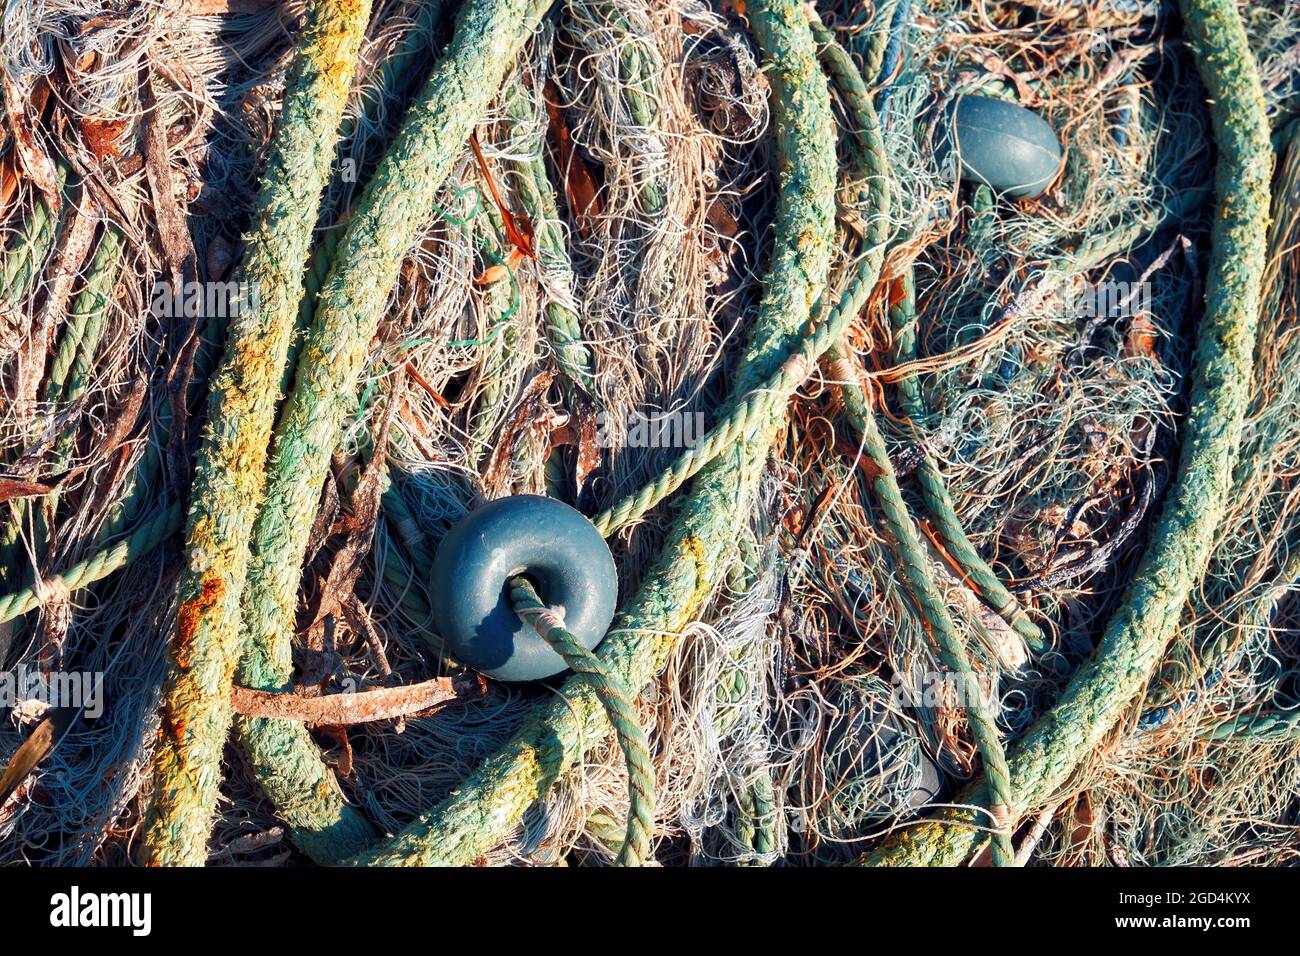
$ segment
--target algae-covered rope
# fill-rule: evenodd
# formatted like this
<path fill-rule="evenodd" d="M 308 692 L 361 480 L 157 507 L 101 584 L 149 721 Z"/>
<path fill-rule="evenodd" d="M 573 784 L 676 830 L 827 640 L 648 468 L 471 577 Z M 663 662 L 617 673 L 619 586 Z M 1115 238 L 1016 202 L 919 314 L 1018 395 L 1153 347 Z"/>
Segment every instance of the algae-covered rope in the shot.
<path fill-rule="evenodd" d="M 1212 105 L 1210 109 L 1218 152 L 1216 178 L 1217 207 L 1212 234 L 1213 255 L 1208 275 L 1205 314 L 1198 334 L 1180 465 L 1142 562 L 1124 600 L 1107 625 L 1096 653 L 1074 675 L 1057 705 L 1033 725 L 1009 755 L 1017 813 L 1031 812 L 1049 800 L 1108 734 L 1142 690 L 1177 625 L 1189 593 L 1206 566 L 1231 489 L 1251 375 L 1265 246 L 1272 153 L 1262 91 L 1241 18 L 1232 0 L 1182 0 L 1184 24 Z M 866 864 L 891 865 L 960 864 L 976 845 L 975 813 L 953 810 L 902 831 L 862 858 Z M 958 797 L 964 803 L 987 801 L 987 787 L 980 782 Z"/>
<path fill-rule="evenodd" d="M 761 428 L 775 411 L 784 407 L 794 389 L 804 382 L 817 361 L 843 333 L 869 297 L 879 270 L 881 255 L 875 251 L 867 253 L 843 294 L 813 334 L 803 341 L 771 378 L 753 389 L 700 442 L 652 481 L 591 520 L 606 538 L 625 525 L 638 519 L 669 496 L 703 468 Z"/>
<path fill-rule="evenodd" d="M 866 302 L 874 286 L 884 254 L 884 223 L 887 219 L 888 188 L 885 179 L 885 157 L 877 126 L 872 140 L 863 146 L 864 160 L 875 186 L 874 194 L 880 197 L 872 224 L 872 244 L 845 291 L 811 336 L 807 337 L 771 377 L 754 388 L 706 434 L 705 438 L 652 480 L 591 520 L 600 533 L 606 537 L 650 511 L 716 458 L 761 425 L 776 409 L 784 407 L 792 390 L 802 384 L 823 354 L 839 339 Z M 817 42 L 823 47 L 830 37 L 818 20 L 812 27 Z M 874 121 L 874 111 L 867 100 L 865 107 Z"/>
<path fill-rule="evenodd" d="M 619 677 L 613 673 L 566 628 L 563 619 L 544 604 L 527 578 L 518 575 L 509 582 L 511 604 L 516 613 L 531 624 L 579 678 L 586 680 L 603 705 L 626 761 L 628 776 L 629 806 L 625 833 L 616 860 L 619 866 L 639 866 L 650 854 L 653 831 L 654 772 L 647 739 L 637 720 L 633 705 L 634 696 Z"/>
<path fill-rule="evenodd" d="M 238 278 L 255 292 L 231 321 L 225 357 L 212 382 L 207 418 L 194 477 L 183 566 L 178 587 L 178 622 L 169 650 L 153 788 L 141 846 L 143 862 L 162 865 L 200 865 L 206 860 L 208 835 L 217 798 L 221 756 L 233 718 L 228 691 L 239 656 L 239 613 L 249 554 L 249 535 L 258 503 L 282 371 L 302 289 L 302 277 L 320 198 L 334 157 L 337 134 L 370 8 L 369 0 L 315 0 L 309 7 L 302 45 L 293 65 Z"/>
<path fill-rule="evenodd" d="M 1280 600 L 1300 581 L 1300 552 L 1295 552 L 1284 562 L 1272 584 L 1258 597 L 1247 603 L 1240 613 L 1236 627 L 1224 627 L 1219 634 L 1198 656 L 1199 672 L 1198 681 L 1203 682 L 1205 692 L 1211 691 L 1236 664 L 1245 632 L 1252 629 L 1266 630 Z M 1197 700 L 1200 693 L 1190 690 L 1178 697 L 1173 689 L 1165 686 L 1160 697 L 1161 703 L 1152 704 L 1156 695 L 1149 692 L 1145 701 L 1146 707 L 1137 719 L 1137 730 L 1145 732 L 1155 731 L 1165 726 L 1179 713 Z"/>
<path fill-rule="evenodd" d="M 1042 653 L 1049 648 L 1045 636 L 1003 584 L 996 573 L 983 558 L 965 533 L 943 477 L 932 455 L 926 452 L 918 465 L 916 475 L 922 498 L 947 551 L 960 567 L 966 579 L 973 585 L 979 596 L 1007 622 L 1035 653 Z M 915 360 L 917 339 L 914 278 L 910 265 L 899 278 L 901 295 L 890 306 L 895 362 L 901 365 Z M 915 425 L 925 413 L 919 381 L 914 377 L 906 377 L 897 384 L 902 409 Z"/>
<path fill-rule="evenodd" d="M 319 298 L 291 390 L 277 424 L 265 502 L 253 531 L 254 551 L 242 616 L 246 643 L 270 648 L 292 628 L 306 542 L 321 487 L 346 414 L 355 408 L 356 383 L 370 342 L 403 259 L 432 208 L 434 197 L 525 39 L 549 4 L 544 0 L 473 0 L 460 10 L 454 35 L 355 206 Z"/>
<path fill-rule="evenodd" d="M 802 383 L 820 358 L 842 335 L 866 301 L 874 285 L 884 251 L 883 223 L 888 213 L 877 208 L 878 218 L 872 220 L 872 246 L 845 292 L 811 336 L 805 339 L 770 379 L 758 385 L 737 404 L 693 447 L 654 479 L 591 520 L 604 537 L 641 518 L 722 453 L 762 424 L 774 409 L 784 406 L 791 391 Z M 861 138 L 871 136 L 870 144 L 863 142 L 863 161 L 879 195 L 886 196 L 884 148 L 874 121 L 875 114 L 864 87 L 852 107 L 853 114 L 872 126 L 854 131 Z M 811 28 L 821 50 L 834 41 L 818 20 Z M 856 71 L 846 53 L 836 45 L 854 75 Z M 856 90 L 842 91 L 846 98 L 854 96 Z"/>
<path fill-rule="evenodd" d="M 453 35 L 353 209 L 316 303 L 312 324 L 303 343 L 293 387 L 277 422 L 264 504 L 252 529 L 253 552 L 242 602 L 242 678 L 249 687 L 275 690 L 290 679 L 292 632 L 307 536 L 344 415 L 355 407 L 356 384 L 366 352 L 403 259 L 434 206 L 434 198 L 518 51 L 548 6 L 550 0 L 472 0 L 461 8 Z M 343 804 L 336 783 L 304 728 L 281 720 L 239 719 L 240 740 L 264 790 L 293 829 L 295 844 L 320 862 L 332 862 L 361 850 L 370 828 L 347 822 L 359 817 Z"/>
<path fill-rule="evenodd" d="M 1178 713 L 1197 699 L 1199 693 L 1189 688 L 1198 683 L 1208 691 L 1237 665 L 1245 630 L 1249 628 L 1266 628 L 1282 595 L 1300 579 L 1300 553 L 1292 553 L 1283 563 L 1273 583 L 1260 598 L 1251 600 L 1241 615 L 1238 627 L 1222 628 L 1204 645 L 1196 650 L 1194 669 L 1168 660 L 1152 682 L 1145 700 L 1146 708 L 1138 720 L 1138 730 L 1153 731 L 1167 725 Z M 1272 197 L 1272 213 L 1268 237 L 1267 262 L 1280 264 L 1300 239 L 1300 224 L 1294 212 L 1300 208 L 1300 123 L 1293 123 L 1284 131 L 1280 162 Z M 1245 493 L 1262 462 L 1275 453 L 1275 447 L 1249 442 L 1237 469 L 1237 487 Z M 1284 315 L 1283 292 L 1286 283 L 1276 276 L 1267 284 L 1260 312 L 1261 321 Z M 1250 419 L 1259 411 L 1258 398 L 1247 414 Z M 1273 344 L 1261 342 L 1261 348 L 1267 350 Z"/>
<path fill-rule="evenodd" d="M 763 52 L 772 89 L 780 182 L 772 253 L 758 315 L 750 331 L 734 391 L 738 400 L 771 375 L 806 333 L 812 306 L 825 287 L 832 247 L 835 173 L 834 136 L 828 91 L 816 64 L 815 49 L 800 7 L 794 0 L 759 0 L 748 5 L 749 22 Z M 756 433 L 742 438 L 699 474 L 668 532 L 663 548 L 596 654 L 628 688 L 639 689 L 666 664 L 679 636 L 708 598 L 735 544 L 735 526 L 748 520 L 769 449 L 785 417 L 776 410 Z M 488 759 L 452 795 L 387 842 L 351 861 L 360 864 L 462 864 L 471 862 L 495 846 L 542 794 L 611 730 L 604 709 L 584 680 L 574 677 L 564 684 L 557 699 L 541 703 L 510 742 Z"/>

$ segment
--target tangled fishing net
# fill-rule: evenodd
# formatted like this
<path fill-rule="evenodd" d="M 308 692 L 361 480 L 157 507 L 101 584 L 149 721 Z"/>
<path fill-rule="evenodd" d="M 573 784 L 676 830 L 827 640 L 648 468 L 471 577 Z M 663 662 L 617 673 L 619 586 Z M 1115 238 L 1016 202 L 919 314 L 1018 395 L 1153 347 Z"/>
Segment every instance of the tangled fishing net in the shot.
<path fill-rule="evenodd" d="M 679 627 L 617 621 L 599 658 L 649 680 L 627 690 L 647 741 L 654 794 L 649 858 L 658 864 L 809 865 L 857 861 L 943 811 L 972 811 L 983 846 L 1002 821 L 1017 862 L 1041 865 L 1278 864 L 1296 859 L 1300 775 L 1300 493 L 1300 336 L 1300 6 L 1291 0 L 1239 4 L 1276 156 L 1253 374 L 1224 516 L 1149 679 L 1039 800 L 1001 810 L 981 790 L 991 758 L 981 713 L 1011 754 L 1068 692 L 1141 570 L 1177 474 L 1214 262 L 1215 131 L 1193 44 L 1175 3 L 1108 0 L 818 2 L 811 34 L 797 3 L 689 0 L 560 0 L 519 6 L 537 20 L 457 142 L 368 329 L 358 318 L 359 379 L 334 400 L 342 418 L 306 537 L 292 630 L 289 693 L 315 700 L 443 681 L 444 700 L 383 718 L 308 722 L 298 741 L 364 839 L 339 858 L 606 866 L 624 849 L 631 757 L 561 681 L 515 684 L 474 676 L 443 645 L 427 573 L 445 533 L 479 503 L 515 494 L 551 495 L 595 518 L 654 482 L 695 441 L 736 414 L 739 368 L 755 392 L 772 384 L 753 341 L 787 208 L 785 123 L 795 123 L 759 19 L 799 10 L 795 32 L 823 57 L 822 29 L 847 52 L 879 127 L 877 167 L 854 95 L 827 66 L 837 174 L 828 268 L 807 307 L 815 329 L 875 270 L 835 349 L 796 380 L 725 541 L 699 544 L 701 587 Z M 102 712 L 62 715 L 20 687 L 0 730 L 0 757 L 17 766 L 42 725 L 58 731 L 28 770 L 3 781 L 0 857 L 5 863 L 120 865 L 156 850 L 173 710 L 179 638 L 191 612 L 191 487 L 231 328 L 210 301 L 187 309 L 158 289 L 225 287 L 240 271 L 287 92 L 311 80 L 294 65 L 311 38 L 315 3 L 8 0 L 1 44 L 5 113 L 0 142 L 0 592 L 0 666 L 7 675 L 98 674 Z M 302 291 L 274 397 L 287 409 L 321 350 L 309 331 L 368 252 L 352 244 L 430 71 L 464 53 L 456 38 L 485 0 L 376 0 L 363 29 L 322 193 L 292 213 L 313 229 Z M 941 135 L 959 95 L 1015 102 L 1046 119 L 1064 146 L 1060 172 L 1041 197 L 1017 200 L 961 179 Z M 296 838 L 303 825 L 226 722 L 216 742 L 220 786 L 200 860 L 215 865 L 298 865 L 320 855 Z M 665 579 L 690 484 L 611 527 L 621 607 Z M 510 767 L 566 706 L 574 713 L 553 778 L 494 780 L 491 767 Z M 966 566 L 936 512 L 943 496 L 984 570 Z M 944 625 L 970 658 L 965 686 L 952 677 Z M 761 428 L 752 424 L 716 454 L 742 456 Z M 895 474 L 906 530 L 878 482 Z M 938 619 L 916 576 L 927 577 L 951 621 Z M 996 575 L 1012 602 L 991 601 L 980 574 Z M 492 829 L 463 837 L 470 805 Z"/>

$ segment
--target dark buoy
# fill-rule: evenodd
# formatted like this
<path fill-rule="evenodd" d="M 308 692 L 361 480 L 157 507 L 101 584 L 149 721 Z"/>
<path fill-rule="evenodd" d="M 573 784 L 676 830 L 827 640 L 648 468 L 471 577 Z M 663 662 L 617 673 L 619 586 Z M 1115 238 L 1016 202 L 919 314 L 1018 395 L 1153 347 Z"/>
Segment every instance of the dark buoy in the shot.
<path fill-rule="evenodd" d="M 875 677 L 848 678 L 835 701 L 836 710 L 827 729 L 821 767 L 827 783 L 827 822 L 831 833 L 839 839 L 856 840 L 885 820 L 910 817 L 916 811 L 940 798 L 946 789 L 943 773 L 921 748 L 918 741 L 906 734 L 899 718 L 888 707 L 889 686 Z"/>
<path fill-rule="evenodd" d="M 992 98 L 967 94 L 959 96 L 952 111 L 949 133 L 940 149 L 941 159 L 946 162 L 948 151 L 955 148 L 960 161 L 962 178 L 986 184 L 996 191 L 1017 198 L 1035 198 L 1043 193 L 1056 174 L 1061 161 L 1061 146 L 1051 126 L 1037 114 L 1015 104 Z"/>
<path fill-rule="evenodd" d="M 532 579 L 542 600 L 563 616 L 567 627 L 588 650 L 597 647 L 613 618 L 617 597 L 617 580 L 613 559 L 601 535 L 580 512 L 555 499 L 530 494 L 501 498 L 473 511 L 451 529 L 438 547 L 430 578 L 433 611 L 450 653 L 460 662 L 503 682 L 545 679 L 566 669 L 565 663 L 533 628 L 520 620 L 509 603 L 507 580 L 521 572 Z"/>

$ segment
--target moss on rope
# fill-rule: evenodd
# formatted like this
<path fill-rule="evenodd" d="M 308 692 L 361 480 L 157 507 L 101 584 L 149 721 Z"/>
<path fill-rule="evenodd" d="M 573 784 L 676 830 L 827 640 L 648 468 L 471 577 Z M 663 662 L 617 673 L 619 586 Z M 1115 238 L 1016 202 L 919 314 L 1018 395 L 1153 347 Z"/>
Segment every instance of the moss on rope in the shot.
<path fill-rule="evenodd" d="M 544 157 L 545 125 L 537 124 L 535 141 L 527 142 L 528 156 L 517 162 L 516 187 L 524 208 L 534 225 L 539 267 L 547 297 L 544 309 L 546 334 L 554 350 L 557 364 L 567 379 L 589 392 L 594 389 L 594 373 L 591 355 L 584 342 L 580 317 L 572 306 L 572 267 L 560 221 L 555 190 L 547 175 Z M 521 87 L 506 105 L 509 119 L 517 136 L 526 133 L 531 116 Z"/>
<path fill-rule="evenodd" d="M 160 865 L 200 865 L 206 860 L 208 836 L 217 798 L 221 755 L 233 719 L 228 690 L 238 658 L 240 599 L 248 563 L 249 534 L 260 493 L 281 375 L 302 289 L 302 274 L 322 193 L 334 155 L 337 133 L 370 8 L 369 0 L 316 0 L 309 9 L 304 40 L 293 66 L 239 276 L 256 293 L 231 323 L 226 353 L 212 384 L 207 420 L 193 483 L 175 632 L 169 646 L 152 793 L 141 846 L 142 862 Z"/>
<path fill-rule="evenodd" d="M 277 422 L 265 503 L 254 524 L 252 553 L 243 600 L 241 681 L 256 689 L 281 689 L 291 677 L 291 637 L 307 537 L 344 415 L 355 407 L 356 384 L 369 345 L 402 262 L 462 147 L 500 86 L 516 54 L 549 5 L 549 0 L 470 0 L 459 13 L 454 34 L 354 208 L 318 297 L 312 324 L 303 343 L 294 385 Z M 345 804 L 306 729 L 296 723 L 245 717 L 238 721 L 239 740 L 261 785 L 291 829 L 297 846 L 322 863 L 360 851 L 368 830 L 347 821 L 356 815 Z"/>
<path fill-rule="evenodd" d="M 733 392 L 738 398 L 771 377 L 806 332 L 812 308 L 826 284 L 833 236 L 834 138 L 828 89 L 817 63 L 815 47 L 801 6 L 792 0 L 762 0 L 748 7 L 750 23 L 765 57 L 772 86 L 780 189 L 775 228 L 775 242 L 759 313 L 747 343 Z M 679 634 L 693 620 L 712 589 L 735 539 L 734 527 L 748 518 L 770 445 L 783 421 L 782 407 L 774 407 L 764 421 L 699 474 L 670 530 L 665 545 L 635 596 L 622 607 L 617 626 L 598 648 L 598 655 L 615 675 L 634 688 L 642 687 L 666 662 Z M 582 678 L 568 679 L 556 699 L 540 706 L 505 747 L 487 760 L 449 799 L 420 817 L 392 839 L 351 861 L 360 864 L 466 864 L 485 853 L 516 825 L 526 809 L 611 730 L 601 704 Z"/>
<path fill-rule="evenodd" d="M 1272 153 L 1262 91 L 1240 16 L 1232 0 L 1182 0 L 1185 28 L 1211 101 L 1211 114 L 1218 151 L 1216 175 L 1217 210 L 1212 233 L 1213 255 L 1207 283 L 1205 315 L 1199 331 L 1178 472 L 1131 589 L 1109 622 L 1095 655 L 1076 672 L 1057 705 L 1041 718 L 1010 753 L 1016 813 L 1023 814 L 1044 806 L 1111 731 L 1137 695 L 1141 693 L 1178 622 L 1189 593 L 1207 565 L 1216 529 L 1230 493 L 1251 376 L 1256 323 L 1264 261 Z M 982 838 L 972 811 L 950 811 L 902 831 L 860 860 L 868 865 L 955 865 L 967 860 Z M 959 802 L 987 804 L 987 787 L 980 781 L 959 797 Z"/>

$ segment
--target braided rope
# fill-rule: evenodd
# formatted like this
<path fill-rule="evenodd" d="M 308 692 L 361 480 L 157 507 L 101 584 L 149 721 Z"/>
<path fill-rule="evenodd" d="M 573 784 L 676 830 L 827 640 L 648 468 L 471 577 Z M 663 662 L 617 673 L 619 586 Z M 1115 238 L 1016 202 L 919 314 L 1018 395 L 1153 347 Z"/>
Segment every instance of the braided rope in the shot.
<path fill-rule="evenodd" d="M 838 337 L 865 303 L 873 285 L 880 256 L 870 256 L 874 267 L 864 261 L 844 295 L 814 334 L 803 342 L 795 353 L 789 356 L 771 379 L 749 393 L 726 417 L 707 433 L 703 441 L 686 453 L 655 479 L 591 520 L 598 530 L 606 538 L 625 525 L 638 519 L 665 499 L 721 454 L 757 433 L 766 423 L 774 411 L 787 403 L 790 395 L 807 377 L 815 362 Z M 861 281 L 866 274 L 872 275 L 871 282 Z"/>
<path fill-rule="evenodd" d="M 460 9 L 454 35 L 406 114 L 406 118 L 353 209 L 334 262 L 321 289 L 291 390 L 277 420 L 263 506 L 254 525 L 252 555 L 242 607 L 244 641 L 269 645 L 292 628 L 303 557 L 319 491 L 346 414 L 354 407 L 357 383 L 375 327 L 414 234 L 427 215 L 437 190 L 445 181 L 454 159 L 499 87 L 515 55 L 550 3 L 546 0 L 472 0 Z"/>
<path fill-rule="evenodd" d="M 51 581 L 56 581 L 68 592 L 76 591 L 104 578 L 149 552 L 164 540 L 179 529 L 181 512 L 179 504 L 174 504 L 154 515 L 126 539 L 69 568 Z M 5 623 L 40 606 L 43 602 L 41 588 L 35 585 L 0 598 L 0 623 Z"/>
<path fill-rule="evenodd" d="M 1207 692 L 1237 665 L 1244 633 L 1254 627 L 1265 628 L 1282 595 L 1300 579 L 1300 553 L 1293 553 L 1282 565 L 1272 585 L 1258 598 L 1242 608 L 1237 627 L 1220 629 L 1207 643 L 1196 651 L 1194 669 L 1167 661 L 1150 685 L 1145 701 L 1146 709 L 1139 718 L 1138 729 L 1148 731 L 1163 727 L 1178 713 L 1195 702 L 1199 695 L 1188 688 L 1202 683 Z M 1300 204 L 1300 123 L 1288 127 L 1273 194 L 1272 214 L 1268 237 L 1268 262 L 1277 260 L 1300 239 L 1300 228 L 1296 227 L 1293 209 Z M 1282 313 L 1282 283 L 1275 280 L 1267 285 L 1260 318 Z M 1244 454 L 1238 469 L 1239 483 L 1249 479 L 1261 449 L 1257 446 Z"/>
<path fill-rule="evenodd" d="M 901 493 L 885 443 L 874 414 L 864 399 L 860 388 L 841 387 L 845 408 L 861 432 L 864 451 L 872 463 L 874 473 L 869 482 L 880 504 L 909 588 L 921 611 L 927 631 L 935 641 L 943 665 L 958 675 L 973 675 L 974 669 L 965 645 L 955 628 L 943 595 L 930 573 L 927 553 Z M 1005 752 L 996 725 L 996 709 L 991 706 L 968 706 L 967 711 L 972 731 L 984 763 L 993 802 L 996 826 L 992 850 L 993 863 L 998 866 L 1012 866 L 1014 852 L 1011 842 L 1011 827 L 1014 803 L 1010 775 Z M 837 345 L 829 354 L 833 361 L 842 357 Z"/>
<path fill-rule="evenodd" d="M 264 502 L 253 526 L 251 555 L 241 602 L 241 680 L 248 686 L 266 690 L 288 680 L 291 673 L 290 635 L 311 515 L 346 413 L 355 405 L 356 384 L 373 332 L 402 261 L 454 159 L 497 89 L 516 53 L 549 5 L 549 0 L 472 0 L 461 7 L 452 39 L 436 63 L 350 214 L 332 255 L 323 241 L 305 280 L 318 291 L 290 391 L 276 424 Z M 294 842 L 316 860 L 331 863 L 359 852 L 374 835 L 368 822 L 344 802 L 333 775 L 306 732 L 281 720 L 239 720 L 240 741 L 278 815 L 292 826 Z"/>
<path fill-rule="evenodd" d="M 859 53 L 862 63 L 862 75 L 874 78 L 879 77 L 883 78 L 885 64 L 888 59 L 892 36 L 892 31 L 889 27 L 898 10 L 901 0 L 879 0 L 872 9 L 872 29 L 855 33 L 855 51 Z M 860 39 L 865 33 L 866 38 L 865 43 Z"/>
<path fill-rule="evenodd" d="M 616 861 L 618 866 L 639 866 L 650 854 L 653 831 L 654 774 L 647 737 L 636 719 L 632 702 L 633 696 L 624 682 L 608 668 L 567 629 L 561 616 L 550 610 L 541 600 L 533 586 L 525 577 L 517 576 L 509 581 L 511 604 L 516 613 L 533 627 L 564 660 L 567 666 L 589 684 L 603 705 L 627 763 L 629 802 L 626 830 Z"/>
<path fill-rule="evenodd" d="M 1212 690 L 1237 663 L 1241 653 L 1239 648 L 1245 632 L 1252 628 L 1266 628 L 1280 600 L 1300 579 L 1300 552 L 1292 554 L 1280 569 L 1274 583 L 1242 609 L 1236 626 L 1223 629 L 1198 655 L 1195 683 L 1204 683 L 1204 693 Z M 1166 725 L 1180 712 L 1195 703 L 1201 694 L 1193 690 L 1180 696 L 1179 686 L 1172 681 L 1160 682 L 1156 689 L 1149 691 L 1145 701 L 1145 708 L 1138 718 L 1137 729 L 1144 732 L 1154 731 Z"/>

